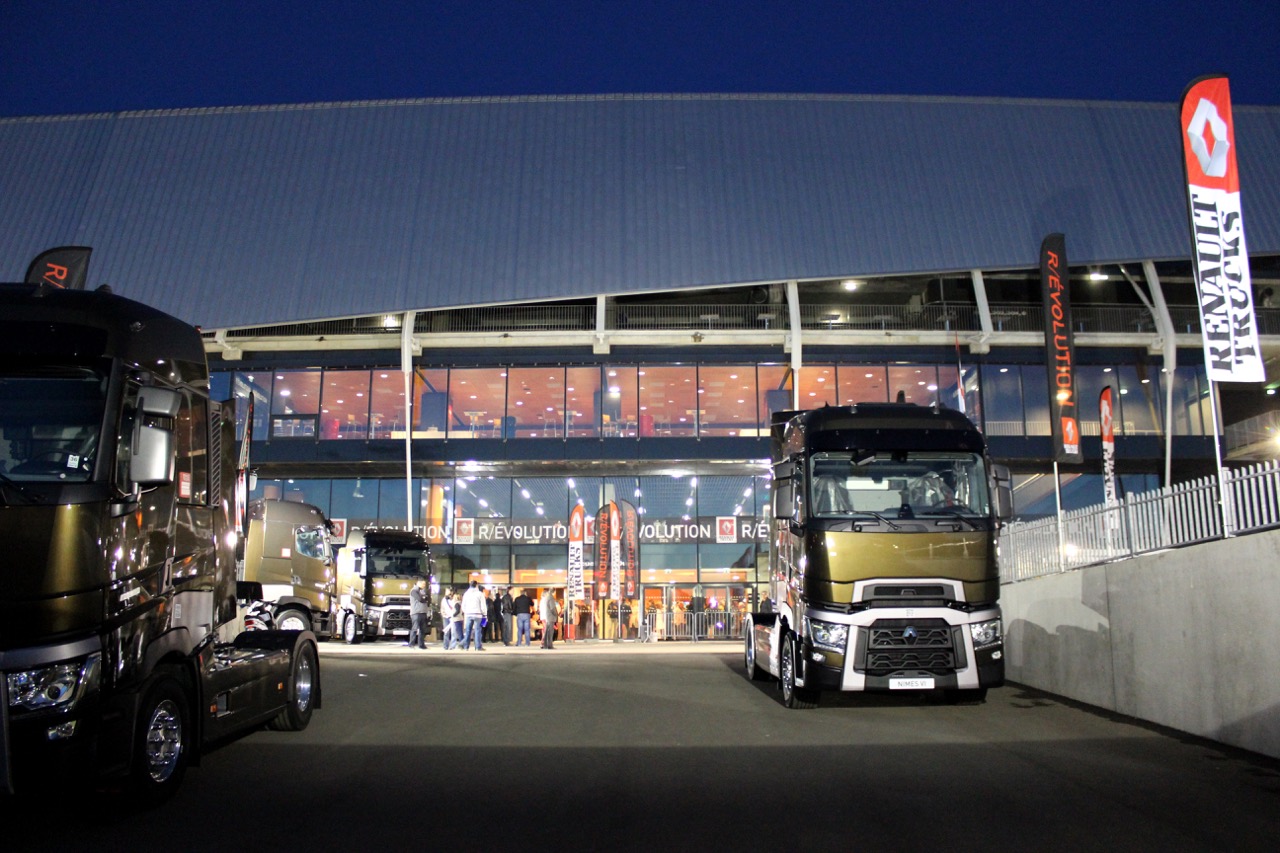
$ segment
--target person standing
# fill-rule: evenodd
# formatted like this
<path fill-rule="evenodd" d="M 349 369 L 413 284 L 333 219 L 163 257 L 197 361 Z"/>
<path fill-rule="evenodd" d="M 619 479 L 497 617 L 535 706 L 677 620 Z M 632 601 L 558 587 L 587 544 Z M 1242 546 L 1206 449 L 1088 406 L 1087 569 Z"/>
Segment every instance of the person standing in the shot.
<path fill-rule="evenodd" d="M 476 651 L 483 651 L 483 640 L 482 635 L 484 622 L 487 617 L 487 604 L 484 594 L 477 581 L 472 580 L 462 599 L 461 609 L 465 623 L 463 637 L 463 650 L 470 650 L 473 638 Z"/>
<path fill-rule="evenodd" d="M 499 611 L 501 622 L 502 641 L 505 647 L 512 645 L 513 609 L 513 599 L 510 593 L 510 589 L 508 588 L 503 590 L 502 594 L 499 599 Z"/>
<path fill-rule="evenodd" d="M 491 588 L 485 588 L 485 595 L 487 610 L 484 631 L 485 642 L 491 643 L 496 641 L 500 634 L 500 623 L 497 597 Z"/>
<path fill-rule="evenodd" d="M 555 632 L 559 614 L 559 606 L 552 589 L 548 588 L 540 602 L 539 613 L 543 623 L 542 649 L 553 649 Z"/>
<path fill-rule="evenodd" d="M 530 646 L 531 618 L 533 607 L 533 601 L 521 588 L 518 595 L 513 599 L 512 609 L 516 620 L 517 636 L 516 645 Z"/>
<path fill-rule="evenodd" d="M 455 626 L 454 617 L 459 608 L 453 592 L 450 588 L 446 593 L 441 603 L 442 628 L 443 636 L 443 647 L 445 651 L 450 650 L 458 645 L 458 639 L 455 633 Z"/>
<path fill-rule="evenodd" d="M 410 612 L 412 625 L 407 646 L 426 649 L 426 636 L 430 614 L 430 596 L 427 590 L 427 581 L 420 578 L 410 592 Z"/>

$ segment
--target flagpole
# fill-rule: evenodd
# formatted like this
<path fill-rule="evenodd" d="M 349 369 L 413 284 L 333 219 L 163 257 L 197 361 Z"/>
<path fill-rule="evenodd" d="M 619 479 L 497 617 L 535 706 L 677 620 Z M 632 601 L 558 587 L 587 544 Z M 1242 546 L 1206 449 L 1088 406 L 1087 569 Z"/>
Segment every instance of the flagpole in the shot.
<path fill-rule="evenodd" d="M 1058 462 L 1055 458 L 1053 465 L 1053 475 L 1054 479 L 1057 523 L 1059 565 L 1059 571 L 1065 571 L 1065 540 L 1063 528 L 1062 509 L 1062 501 L 1060 488 L 1059 469 Z"/>
<path fill-rule="evenodd" d="M 1217 393 L 1217 384 L 1209 377 L 1209 398 L 1211 419 L 1213 427 L 1213 437 L 1219 494 L 1220 511 L 1222 516 L 1223 532 L 1223 538 L 1230 538 L 1232 525 L 1232 516 L 1229 490 L 1226 482 L 1221 447 L 1216 399 Z"/>

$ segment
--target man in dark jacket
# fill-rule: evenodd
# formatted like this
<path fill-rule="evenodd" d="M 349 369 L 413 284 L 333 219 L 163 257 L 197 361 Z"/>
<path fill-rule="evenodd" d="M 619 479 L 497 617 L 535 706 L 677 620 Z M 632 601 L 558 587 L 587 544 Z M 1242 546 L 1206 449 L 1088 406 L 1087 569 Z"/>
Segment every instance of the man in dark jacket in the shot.
<path fill-rule="evenodd" d="M 410 592 L 410 613 L 412 626 L 407 646 L 425 649 L 426 645 L 425 639 L 428 628 L 430 613 L 430 595 L 427 589 L 427 583 L 426 579 L 420 579 Z"/>
<path fill-rule="evenodd" d="M 510 646 L 512 642 L 513 600 L 508 587 L 502 591 L 499 601 L 499 609 L 502 641 L 505 646 Z"/>
<path fill-rule="evenodd" d="M 513 599 L 512 609 L 516 620 L 517 636 L 516 645 L 530 646 L 531 628 L 531 617 L 533 610 L 533 600 L 521 589 L 518 596 Z"/>

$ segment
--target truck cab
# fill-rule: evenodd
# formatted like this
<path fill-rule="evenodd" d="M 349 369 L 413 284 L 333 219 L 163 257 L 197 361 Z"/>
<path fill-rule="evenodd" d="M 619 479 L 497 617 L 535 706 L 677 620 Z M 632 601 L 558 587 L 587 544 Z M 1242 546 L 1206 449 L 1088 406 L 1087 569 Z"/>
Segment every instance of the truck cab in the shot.
<path fill-rule="evenodd" d="M 788 707 L 811 707 L 822 691 L 936 691 L 955 699 L 981 700 L 989 687 L 1002 684 L 1004 669 L 997 547 L 1000 520 L 1009 514 L 1008 474 L 987 459 L 983 437 L 961 412 L 909 404 L 862 404 L 776 414 L 773 426 L 773 526 L 769 594 L 773 612 L 750 614 L 746 632 L 746 669 L 753 678 L 777 677 Z"/>
<path fill-rule="evenodd" d="M 281 630 L 311 630 L 321 637 L 328 638 L 334 626 L 336 569 L 330 535 L 330 523 L 319 508 L 298 501 L 263 499 L 249 502 L 241 579 L 262 583 L 264 600 L 270 604 L 275 627 Z"/>
<path fill-rule="evenodd" d="M 418 580 L 426 579 L 434 586 L 429 545 L 421 535 L 413 532 L 385 529 L 353 529 L 349 535 L 347 543 L 338 555 L 337 610 L 335 622 L 343 639 L 350 644 L 383 637 L 407 639 L 412 626 L 410 614 L 410 591 Z"/>

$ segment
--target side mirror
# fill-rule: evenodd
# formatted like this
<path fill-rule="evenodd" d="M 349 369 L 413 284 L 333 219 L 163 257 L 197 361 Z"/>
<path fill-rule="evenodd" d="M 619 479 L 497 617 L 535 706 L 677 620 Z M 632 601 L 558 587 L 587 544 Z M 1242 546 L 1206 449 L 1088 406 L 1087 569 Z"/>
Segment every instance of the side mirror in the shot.
<path fill-rule="evenodd" d="M 160 427 L 139 425 L 135 431 L 132 451 L 129 466 L 129 475 L 131 480 L 141 486 L 156 486 L 173 482 L 175 467 L 175 438 L 171 431 Z"/>
<path fill-rule="evenodd" d="M 992 475 L 994 483 L 993 498 L 997 516 L 1004 521 L 1012 517 L 1014 508 L 1013 504 L 1012 481 L 1011 475 L 1006 465 L 992 465 Z"/>
<path fill-rule="evenodd" d="M 262 584 L 257 581 L 236 581 L 236 598 L 238 602 L 244 603 L 263 600 L 264 594 Z"/>

